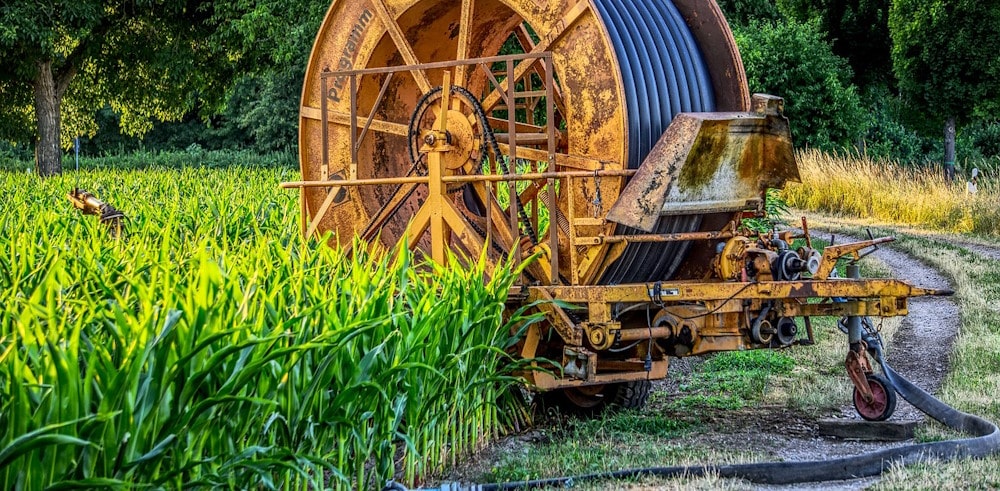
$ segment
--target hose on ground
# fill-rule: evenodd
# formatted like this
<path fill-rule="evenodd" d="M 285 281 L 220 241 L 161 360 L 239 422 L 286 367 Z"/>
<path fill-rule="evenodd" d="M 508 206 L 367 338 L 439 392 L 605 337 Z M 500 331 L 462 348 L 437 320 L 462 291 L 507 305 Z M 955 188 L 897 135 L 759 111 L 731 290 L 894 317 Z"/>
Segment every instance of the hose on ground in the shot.
<path fill-rule="evenodd" d="M 528 489 L 548 487 L 568 487 L 581 481 L 624 479 L 645 476 L 670 477 L 716 475 L 726 478 L 739 478 L 762 484 L 789 484 L 853 479 L 879 475 L 894 465 L 907 465 L 930 460 L 949 460 L 961 458 L 981 458 L 1000 452 L 1000 429 L 993 423 L 983 418 L 960 411 L 944 403 L 895 372 L 884 359 L 881 344 L 867 331 L 864 336 L 869 348 L 869 353 L 880 365 L 886 377 L 897 393 L 916 408 L 949 428 L 971 435 L 966 438 L 908 445 L 855 456 L 827 460 L 813 461 L 691 466 L 651 467 L 513 482 L 481 484 L 445 484 L 437 488 L 421 488 L 427 491 L 482 491 Z M 399 491 L 406 490 L 397 483 L 391 481 L 385 488 Z"/>

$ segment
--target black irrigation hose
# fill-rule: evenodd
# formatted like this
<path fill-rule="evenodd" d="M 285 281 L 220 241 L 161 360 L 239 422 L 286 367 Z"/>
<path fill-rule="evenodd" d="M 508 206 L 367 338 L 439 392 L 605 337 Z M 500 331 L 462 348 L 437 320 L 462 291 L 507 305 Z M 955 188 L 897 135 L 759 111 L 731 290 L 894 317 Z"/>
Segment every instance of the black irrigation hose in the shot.
<path fill-rule="evenodd" d="M 660 0 L 649 2 L 622 0 L 593 0 L 606 27 L 618 60 L 625 92 L 628 135 L 628 167 L 634 169 L 638 167 L 675 116 L 681 112 L 715 111 L 714 92 L 707 67 L 687 24 L 672 2 Z M 629 244 L 619 259 L 612 264 L 600 280 L 601 284 L 637 283 L 669 279 L 679 270 L 690 246 L 689 242 Z M 698 231 L 702 221 L 702 215 L 660 217 L 653 232 L 662 234 Z M 615 234 L 638 233 L 635 229 L 619 226 Z"/>
<path fill-rule="evenodd" d="M 722 465 L 653 467 L 515 482 L 465 485 L 449 484 L 434 489 L 453 491 L 481 491 L 527 489 L 547 487 L 568 487 L 577 482 L 596 480 L 622 479 L 646 476 L 672 477 L 689 476 L 696 477 L 715 474 L 725 478 L 739 478 L 762 484 L 789 484 L 853 479 L 879 475 L 894 465 L 908 465 L 932 459 L 948 460 L 960 458 L 982 458 L 1000 452 L 1000 429 L 993 423 L 980 417 L 963 412 L 949 406 L 901 376 L 890 367 L 882 356 L 881 343 L 866 335 L 870 353 L 881 366 L 885 376 L 898 393 L 915 407 L 946 426 L 973 436 L 968 438 L 908 445 L 851 457 L 817 461 L 763 463 Z M 390 482 L 385 489 L 406 491 L 399 483 Z"/>

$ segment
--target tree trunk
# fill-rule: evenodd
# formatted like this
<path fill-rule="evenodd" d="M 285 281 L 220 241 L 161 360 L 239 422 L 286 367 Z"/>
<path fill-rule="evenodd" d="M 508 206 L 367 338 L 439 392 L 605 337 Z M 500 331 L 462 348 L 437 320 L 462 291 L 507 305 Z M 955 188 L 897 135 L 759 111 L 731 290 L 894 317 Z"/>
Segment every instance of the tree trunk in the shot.
<path fill-rule="evenodd" d="M 944 168 L 946 181 L 950 182 L 954 180 L 955 170 L 955 152 L 956 130 L 956 122 L 954 116 L 950 116 L 946 121 L 944 129 Z"/>
<path fill-rule="evenodd" d="M 61 103 L 63 92 L 58 86 L 53 76 L 51 61 L 39 62 L 38 73 L 34 84 L 35 110 L 38 132 L 38 137 L 36 145 L 36 167 L 38 174 L 44 177 L 61 173 L 62 169 L 60 142 L 61 119 L 60 115 Z"/>

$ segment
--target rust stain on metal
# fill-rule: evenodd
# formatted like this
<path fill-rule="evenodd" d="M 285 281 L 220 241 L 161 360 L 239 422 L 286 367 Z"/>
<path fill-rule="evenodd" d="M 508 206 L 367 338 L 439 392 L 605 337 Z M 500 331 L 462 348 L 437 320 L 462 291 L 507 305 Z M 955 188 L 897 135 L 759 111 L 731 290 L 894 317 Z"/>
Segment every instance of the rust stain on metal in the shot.
<path fill-rule="evenodd" d="M 607 215 L 611 221 L 649 232 L 661 215 L 747 209 L 752 203 L 761 201 L 763 191 L 769 187 L 782 187 L 786 181 L 799 179 L 786 118 L 774 109 L 782 100 L 769 96 L 754 96 L 763 109 L 759 112 L 731 113 L 683 113 L 677 116 L 651 151 Z"/>
<path fill-rule="evenodd" d="M 722 162 L 722 158 L 729 140 L 729 129 L 727 125 L 716 122 L 703 124 L 686 159 L 686 163 L 680 173 L 678 184 L 686 188 L 697 189 L 710 185 Z"/>
<path fill-rule="evenodd" d="M 391 244 L 408 234 L 411 246 L 441 263 L 450 249 L 485 256 L 489 272 L 505 254 L 534 257 L 509 299 L 513 309 L 537 301 L 546 321 L 532 326 L 517 351 L 524 357 L 557 361 L 525 375 L 540 388 L 555 389 L 665 377 L 668 357 L 773 346 L 746 328 L 756 321 L 779 324 L 785 318 L 819 315 L 905 315 L 908 297 L 951 293 L 917 288 L 898 280 L 828 280 L 835 258 L 859 252 L 859 244 L 827 248 L 813 277 L 783 273 L 785 249 L 740 230 L 739 213 L 759 205 L 763 189 L 799 179 L 782 99 L 748 94 L 742 64 L 731 34 L 715 1 L 675 0 L 708 64 L 720 113 L 682 114 L 675 118 L 636 172 L 625 170 L 629 130 L 623 79 L 608 30 L 591 0 L 497 0 L 471 3 L 442 0 L 334 0 L 319 32 L 308 64 L 300 110 L 300 161 L 303 182 L 287 184 L 302 188 L 303 231 L 335 232 L 333 240 L 347 243 L 355 233 Z M 684 274 L 696 280 L 617 285 L 593 285 L 629 242 L 664 242 L 683 241 L 694 244 Z M 649 232 L 661 215 L 700 215 L 703 228 L 692 233 L 616 234 L 616 222 Z M 545 170 L 534 161 L 525 171 L 493 161 L 480 164 L 482 144 L 494 136 L 500 156 L 546 162 Z M 510 116 L 513 110 L 535 108 L 541 95 L 558 101 L 546 123 Z M 546 206 L 554 219 L 547 238 L 526 232 L 539 226 L 539 206 Z M 496 56 L 508 39 L 519 39 L 529 56 Z M 652 325 L 644 312 L 631 306 L 660 311 Z M 808 299 L 847 298 L 847 302 L 808 303 Z M 625 341 L 632 345 L 613 354 L 607 350 Z M 507 87 L 513 80 L 521 86 L 519 96 Z M 537 35 L 537 43 L 524 34 L 529 26 Z M 576 375 L 558 376 L 562 368 L 571 368 Z M 451 81 L 464 91 L 451 92 Z M 544 91 L 532 80 L 543 79 Z M 570 314 L 569 303 L 581 309 Z"/>

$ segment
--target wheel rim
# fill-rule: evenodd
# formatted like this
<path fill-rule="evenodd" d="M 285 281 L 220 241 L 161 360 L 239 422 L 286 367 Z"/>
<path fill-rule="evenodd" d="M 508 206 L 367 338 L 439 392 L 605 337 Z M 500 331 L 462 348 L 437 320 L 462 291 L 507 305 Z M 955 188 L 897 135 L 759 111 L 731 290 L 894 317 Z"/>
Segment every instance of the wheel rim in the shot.
<path fill-rule="evenodd" d="M 625 166 L 627 143 L 621 136 L 627 134 L 624 94 L 615 55 L 597 11 L 590 3 L 561 0 L 540 3 L 533 0 L 373 0 L 360 2 L 337 0 L 332 3 L 312 51 L 303 91 L 299 138 L 300 162 L 304 179 L 317 180 L 323 176 L 323 147 L 328 144 L 331 158 L 326 172 L 332 176 L 348 166 L 351 156 L 349 119 L 330 126 L 325 134 L 320 119 L 323 99 L 330 113 L 350 114 L 349 84 L 342 80 L 334 101 L 321 91 L 320 74 L 330 71 L 448 61 L 497 55 L 504 44 L 514 36 L 522 46 L 535 42 L 521 32 L 524 23 L 537 34 L 539 49 L 553 52 L 557 93 L 555 97 L 556 119 L 567 123 L 567 140 L 562 151 L 607 162 L 609 170 Z M 408 120 L 420 97 L 442 81 L 444 69 L 413 73 L 402 72 L 393 76 L 386 91 L 384 101 L 379 107 L 369 133 L 357 149 L 359 179 L 406 175 L 411 165 L 407 138 L 394 123 Z M 362 231 L 394 193 L 390 186 L 349 189 L 350 198 L 329 210 L 320 222 L 318 231 L 334 230 L 342 241 Z M 427 193 L 421 186 L 403 202 L 381 228 L 380 238 L 389 246 L 405 233 L 407 225 Z M 483 106 L 489 113 L 500 97 L 492 92 L 485 72 L 472 65 L 460 77 L 456 68 L 451 82 L 483 97 Z M 384 77 L 366 76 L 358 84 L 357 112 L 363 124 L 379 93 Z M 315 218 L 327 194 L 324 189 L 305 190 L 305 214 Z M 603 259 L 603 253 L 576 267 L 587 282 L 596 275 Z M 610 178 L 599 185 L 605 200 L 611 204 L 620 192 L 621 184 Z M 568 278 L 569 262 L 561 267 Z"/>
<path fill-rule="evenodd" d="M 301 169 L 305 180 L 340 179 L 350 161 L 349 84 L 340 79 L 333 99 L 321 89 L 320 76 L 324 72 L 495 56 L 512 35 L 526 48 L 552 52 L 556 84 L 556 119 L 566 123 L 566 142 L 558 151 L 602 161 L 606 170 L 637 167 L 677 111 L 747 110 L 746 84 L 734 42 L 714 2 L 679 1 L 637 5 L 610 0 L 571 1 L 505 0 L 372 0 L 359 2 L 333 1 L 310 57 L 301 103 L 299 141 Z M 408 119 L 419 98 L 443 80 L 442 69 L 394 75 L 384 94 L 391 104 L 381 104 L 368 134 L 357 147 L 359 179 L 405 175 L 411 166 L 407 137 L 396 122 Z M 573 264 L 560 261 L 560 271 L 567 279 L 575 269 L 581 284 L 616 283 L 669 278 L 683 264 L 688 244 L 595 246 Z M 393 200 L 395 193 L 389 186 L 350 188 L 345 199 L 338 199 L 318 223 L 318 232 L 333 230 L 342 242 L 363 231 L 385 204 Z M 403 233 L 427 193 L 420 188 L 398 206 L 391 219 L 380 225 L 382 242 L 391 246 Z M 656 230 L 662 233 L 721 228 L 731 213 L 664 218 Z M 624 183 L 620 179 L 580 184 L 587 189 L 577 197 L 576 210 L 587 210 L 598 186 L 605 211 L 616 201 Z M 382 76 L 367 76 L 358 83 L 357 113 L 362 125 L 380 92 Z M 470 66 L 451 80 L 478 95 L 490 92 L 485 75 Z M 303 214 L 315 218 L 327 197 L 325 188 L 304 189 Z M 335 124 L 325 130 L 321 124 L 321 106 L 326 106 Z M 708 51 L 707 70 L 696 70 L 698 49 Z M 483 98 L 487 112 L 500 97 L 495 92 Z M 695 30 L 688 32 L 684 17 L 699 19 Z M 569 257 L 569 244 L 560 244 L 560 256 Z M 617 226 L 608 223 L 600 233 L 613 234 Z M 524 34 L 527 25 L 537 34 L 537 42 Z M 567 210 L 566 198 L 559 198 L 559 209 Z M 332 157 L 324 169 L 324 153 Z M 713 107 L 712 98 L 722 101 Z"/>
<path fill-rule="evenodd" d="M 883 419 L 888 409 L 889 402 L 888 401 L 889 397 L 885 386 L 877 380 L 869 378 L 868 382 L 872 392 L 872 401 L 868 403 L 856 388 L 854 392 L 854 401 L 857 412 L 866 420 L 879 420 Z"/>

